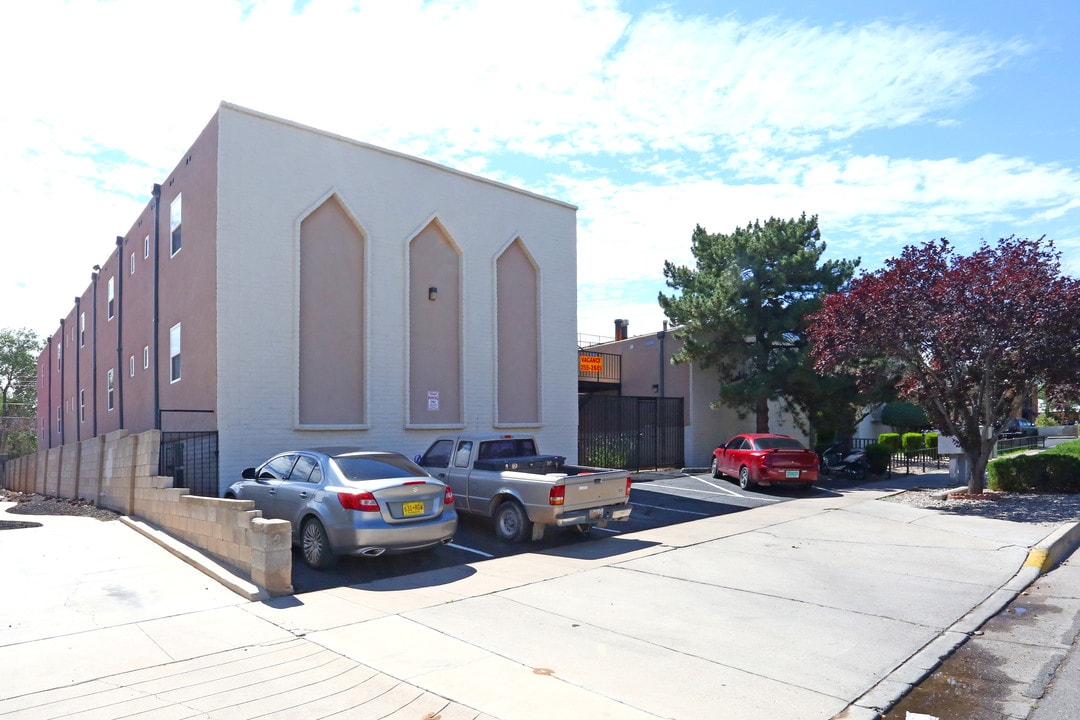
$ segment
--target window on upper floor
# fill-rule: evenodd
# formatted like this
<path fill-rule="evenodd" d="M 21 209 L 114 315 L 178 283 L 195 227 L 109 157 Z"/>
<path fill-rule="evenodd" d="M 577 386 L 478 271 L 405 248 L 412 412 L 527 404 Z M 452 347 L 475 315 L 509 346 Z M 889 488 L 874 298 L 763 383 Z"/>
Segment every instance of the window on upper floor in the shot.
<path fill-rule="evenodd" d="M 171 249 L 171 256 L 180 251 L 181 245 L 182 195 L 178 194 L 171 203 L 170 208 L 170 227 Z"/>
<path fill-rule="evenodd" d="M 85 312 L 81 312 L 79 318 L 79 343 L 80 347 L 85 347 L 85 339 L 86 321 Z"/>
<path fill-rule="evenodd" d="M 79 419 L 80 423 L 85 422 L 85 390 L 80 388 L 79 393 Z"/>
<path fill-rule="evenodd" d="M 115 376 L 114 369 L 109 369 L 107 372 L 107 407 L 108 411 L 112 411 L 114 408 L 115 382 Z"/>
<path fill-rule="evenodd" d="M 149 347 L 144 345 L 143 352 L 143 369 L 145 370 L 149 368 Z"/>
<path fill-rule="evenodd" d="M 133 251 L 130 255 L 129 266 L 129 274 L 132 275 L 135 273 L 135 266 L 136 256 Z"/>
<path fill-rule="evenodd" d="M 170 328 L 170 382 L 178 382 L 181 378 L 181 323 L 178 323 Z"/>
<path fill-rule="evenodd" d="M 135 374 L 136 363 L 134 355 L 129 356 L 129 376 L 134 378 Z"/>
<path fill-rule="evenodd" d="M 108 313 L 107 316 L 109 320 L 113 319 L 115 312 L 115 277 L 109 277 L 107 285 L 107 309 Z"/>
<path fill-rule="evenodd" d="M 150 252 L 150 235 L 148 234 L 144 237 L 143 250 L 143 258 L 145 259 L 149 258 Z"/>

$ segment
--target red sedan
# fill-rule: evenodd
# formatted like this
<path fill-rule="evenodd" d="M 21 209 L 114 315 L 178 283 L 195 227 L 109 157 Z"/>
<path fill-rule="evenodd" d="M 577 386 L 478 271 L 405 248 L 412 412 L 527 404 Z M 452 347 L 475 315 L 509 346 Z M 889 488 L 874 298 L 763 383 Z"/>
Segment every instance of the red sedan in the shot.
<path fill-rule="evenodd" d="M 737 478 L 741 489 L 751 489 L 754 485 L 791 484 L 807 489 L 818 479 L 819 459 L 815 453 L 807 449 L 796 439 L 790 436 L 773 434 L 741 434 L 714 450 L 711 471 L 714 478 L 718 478 L 722 475 Z"/>

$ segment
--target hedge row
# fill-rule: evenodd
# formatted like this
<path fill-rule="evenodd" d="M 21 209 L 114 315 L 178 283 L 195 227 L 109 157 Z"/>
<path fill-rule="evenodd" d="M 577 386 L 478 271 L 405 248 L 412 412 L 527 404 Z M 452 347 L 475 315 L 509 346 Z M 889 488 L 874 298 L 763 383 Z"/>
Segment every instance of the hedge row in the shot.
<path fill-rule="evenodd" d="M 938 433 L 927 433 L 909 432 L 902 435 L 898 433 L 880 433 L 877 443 L 886 447 L 890 452 L 895 453 L 902 451 L 906 453 L 914 453 L 924 449 L 930 449 L 936 451 L 937 445 Z"/>
<path fill-rule="evenodd" d="M 988 487 L 993 490 L 1008 492 L 1035 493 L 1080 493 L 1080 440 L 1069 442 L 1036 454 L 1015 455 L 995 460 L 988 465 Z"/>

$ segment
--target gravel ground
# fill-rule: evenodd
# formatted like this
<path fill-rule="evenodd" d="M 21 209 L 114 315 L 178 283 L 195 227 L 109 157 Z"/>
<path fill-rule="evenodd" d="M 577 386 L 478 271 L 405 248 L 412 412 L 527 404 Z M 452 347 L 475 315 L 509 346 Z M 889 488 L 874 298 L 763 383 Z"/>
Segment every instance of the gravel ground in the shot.
<path fill-rule="evenodd" d="M 998 498 L 994 500 L 950 499 L 945 498 L 946 491 L 939 489 L 916 489 L 907 491 L 882 499 L 916 507 L 937 510 L 955 514 L 970 515 L 1050 526 L 1054 526 L 1066 522 L 1080 521 L 1080 494 L 1039 494 L 993 493 Z"/>
<path fill-rule="evenodd" d="M 36 494 L 11 491 L 0 488 L 0 502 L 11 502 L 18 503 L 0 516 L 0 530 L 34 526 L 38 523 L 28 523 L 6 518 L 11 515 L 58 515 L 90 517 L 103 521 L 110 521 L 118 518 L 119 514 L 103 508 L 96 507 L 89 501 L 51 498 Z"/>

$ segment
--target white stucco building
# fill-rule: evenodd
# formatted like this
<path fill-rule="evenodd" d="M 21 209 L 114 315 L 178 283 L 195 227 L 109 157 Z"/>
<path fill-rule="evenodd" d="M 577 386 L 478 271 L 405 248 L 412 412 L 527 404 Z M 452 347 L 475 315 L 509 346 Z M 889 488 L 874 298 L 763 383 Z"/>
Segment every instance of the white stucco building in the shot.
<path fill-rule="evenodd" d="M 39 446 L 43 449 L 117 430 L 217 432 L 219 491 L 247 467 L 282 449 L 342 443 L 418 454 L 437 433 L 450 429 L 526 431 L 538 435 L 543 448 L 574 458 L 577 446 L 576 291 L 576 207 L 416 158 L 224 103 L 170 175 L 154 188 L 150 202 L 104 261 L 42 352 L 39 362 Z"/>

